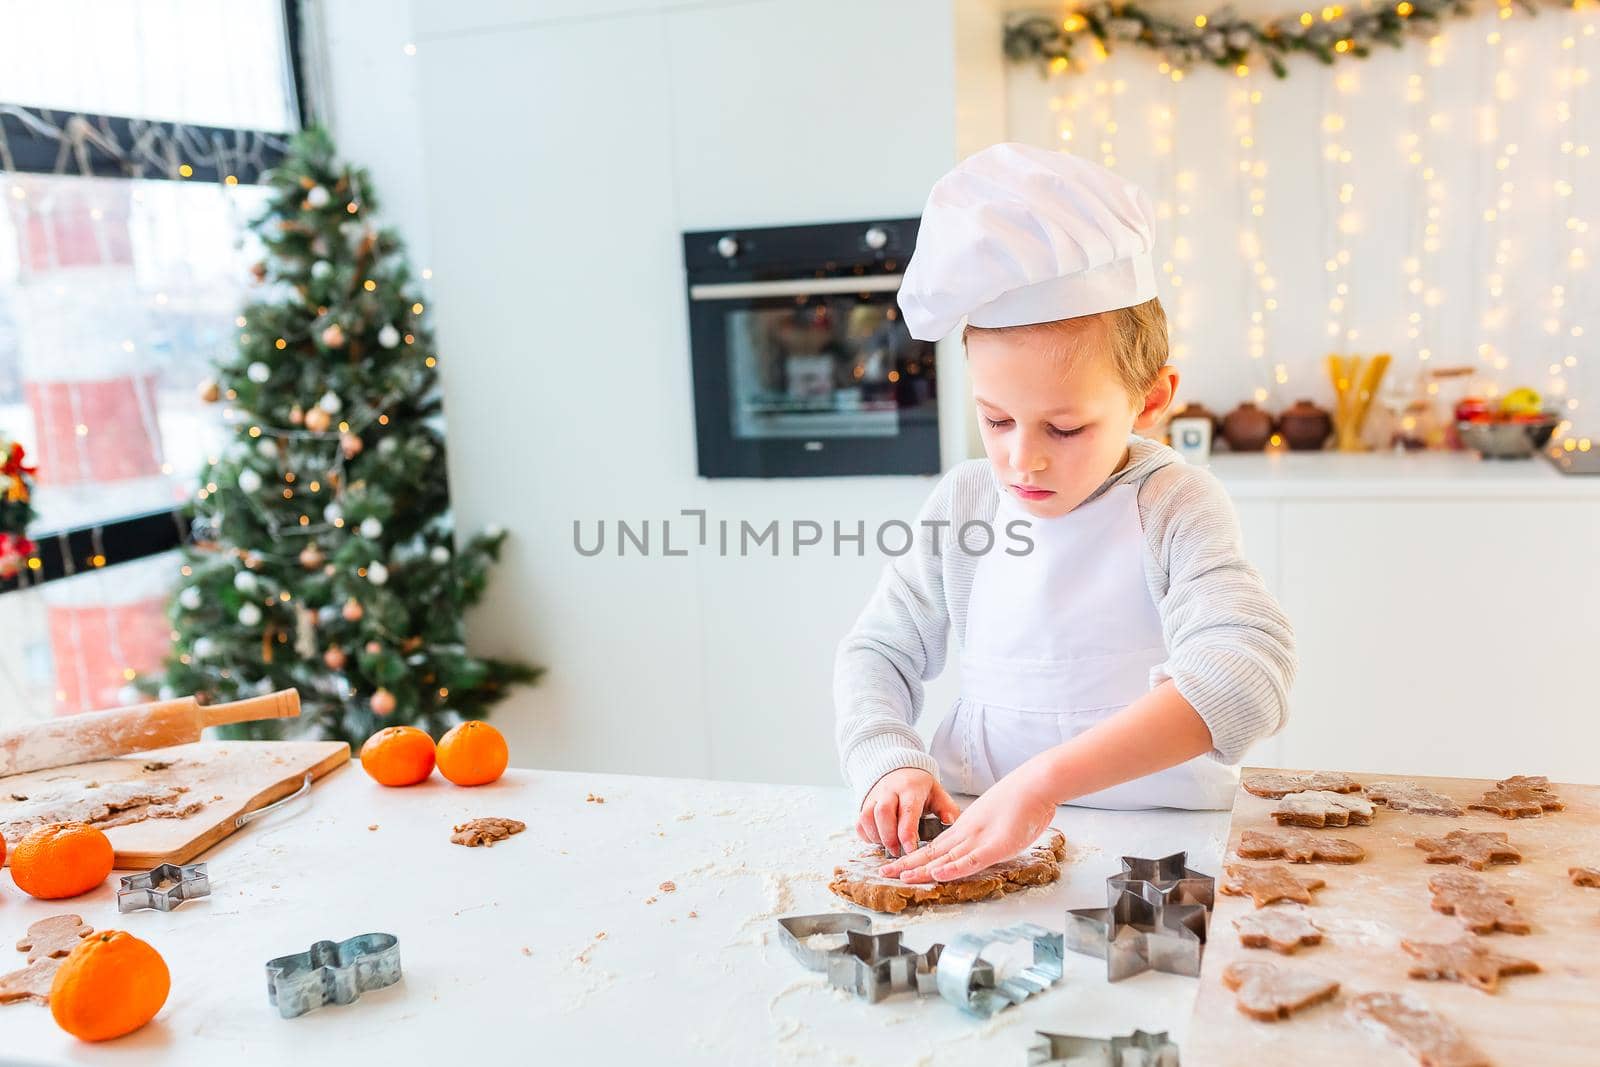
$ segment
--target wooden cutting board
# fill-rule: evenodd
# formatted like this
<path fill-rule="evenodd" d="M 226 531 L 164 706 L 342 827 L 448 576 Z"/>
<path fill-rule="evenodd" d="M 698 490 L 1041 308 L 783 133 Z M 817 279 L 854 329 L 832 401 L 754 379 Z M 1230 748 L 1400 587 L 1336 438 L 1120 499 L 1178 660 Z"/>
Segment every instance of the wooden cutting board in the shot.
<path fill-rule="evenodd" d="M 160 807 L 180 810 L 198 804 L 198 809 L 182 817 L 153 817 L 121 825 L 103 825 L 118 820 L 119 814 L 105 811 L 103 817 L 75 816 L 102 825 L 115 850 L 116 867 L 140 870 L 166 862 L 187 863 L 235 831 L 235 819 L 297 791 L 309 772 L 315 780 L 350 761 L 350 747 L 343 741 L 202 741 L 97 762 L 0 777 L 0 831 L 12 847 L 23 832 L 13 820 L 59 809 L 61 805 L 114 806 L 138 795 L 167 794 L 172 800 Z M 122 817 L 144 807 L 136 802 Z"/>
<path fill-rule="evenodd" d="M 1255 910 L 1250 898 L 1217 894 L 1193 1020 L 1182 1053 L 1184 1067 L 1363 1064 L 1367 1067 L 1400 1067 L 1418 1062 L 1397 1046 L 1349 1021 L 1344 1010 L 1350 994 L 1388 990 L 1411 995 L 1456 1023 L 1498 1067 L 1596 1063 L 1595 1035 L 1600 1034 L 1600 889 L 1573 886 L 1566 871 L 1572 866 L 1600 866 L 1600 786 L 1555 785 L 1566 810 L 1516 820 L 1471 810 L 1456 818 L 1377 809 L 1370 825 L 1308 831 L 1358 842 L 1368 854 L 1359 864 L 1282 864 L 1294 874 L 1327 881 L 1304 914 L 1325 929 L 1324 942 L 1289 955 L 1242 947 L 1232 920 Z M 1490 866 L 1478 874 L 1512 894 L 1534 929 L 1525 937 L 1498 932 L 1479 938 L 1492 951 L 1538 962 L 1543 973 L 1504 978 L 1493 995 L 1459 982 L 1414 980 L 1406 975 L 1412 961 L 1398 941 L 1449 942 L 1468 935 L 1458 919 L 1433 911 L 1427 880 L 1437 872 L 1469 868 L 1426 862 L 1414 839 L 1460 829 L 1503 832 L 1524 854 L 1521 864 Z M 1244 958 L 1320 972 L 1343 983 L 1338 997 L 1274 1023 L 1261 1023 L 1241 1014 L 1219 977 L 1228 964 Z M 1242 831 L 1279 829 L 1269 814 L 1278 802 L 1249 795 L 1240 789 L 1236 797 L 1225 864 L 1268 865 L 1284 861 L 1239 860 L 1236 851 Z M 1411 780 L 1454 799 L 1464 809 L 1494 784 L 1490 781 L 1351 773 L 1358 782 Z"/>

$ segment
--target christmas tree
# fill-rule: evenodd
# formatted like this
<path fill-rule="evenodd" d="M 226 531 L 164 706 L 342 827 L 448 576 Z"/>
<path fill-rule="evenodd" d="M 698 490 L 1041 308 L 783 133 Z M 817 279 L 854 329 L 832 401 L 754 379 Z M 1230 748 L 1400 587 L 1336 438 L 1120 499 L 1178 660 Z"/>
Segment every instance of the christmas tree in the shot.
<path fill-rule="evenodd" d="M 201 389 L 204 397 L 222 403 L 231 441 L 205 468 L 189 510 L 195 534 L 170 611 L 175 638 L 161 677 L 146 678 L 143 689 L 165 696 L 193 694 L 210 703 L 294 686 L 302 697 L 301 719 L 224 727 L 227 736 L 343 738 L 356 745 L 385 725 L 414 724 L 436 735 L 462 719 L 483 718 L 511 683 L 533 681 L 539 671 L 519 663 L 470 656 L 464 646 L 463 609 L 480 599 L 505 534 L 494 530 L 454 545 L 435 347 L 397 235 L 373 223 L 377 205 L 366 173 L 338 163 L 327 135 L 314 129 L 298 136 L 284 162 L 263 179 L 271 194 L 268 208 L 252 225 L 266 252 L 254 271 L 263 296 L 240 314 L 237 351 Z"/>

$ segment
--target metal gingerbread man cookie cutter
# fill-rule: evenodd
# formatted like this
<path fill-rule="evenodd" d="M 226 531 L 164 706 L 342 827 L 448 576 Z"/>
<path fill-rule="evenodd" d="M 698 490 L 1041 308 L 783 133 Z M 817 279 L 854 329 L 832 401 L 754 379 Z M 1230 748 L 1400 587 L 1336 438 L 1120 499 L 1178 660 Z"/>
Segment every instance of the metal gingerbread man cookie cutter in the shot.
<path fill-rule="evenodd" d="M 183 902 L 211 895 L 206 863 L 181 865 L 165 863 L 145 872 L 121 877 L 116 895 L 117 911 L 124 913 L 142 909 L 152 909 L 168 912 L 178 908 Z"/>
<path fill-rule="evenodd" d="M 1136 1030 L 1132 1034 L 1102 1039 L 1040 1031 L 1036 1031 L 1037 1040 L 1028 1050 L 1027 1067 L 1180 1067 L 1178 1046 L 1169 1040 L 1166 1032 L 1152 1033 Z"/>
<path fill-rule="evenodd" d="M 269 1000 L 283 1018 L 297 1017 L 330 1003 L 346 1005 L 365 993 L 395 984 L 402 976 L 397 937 L 386 933 L 376 932 L 356 936 L 340 942 L 318 941 L 308 951 L 272 959 L 266 965 Z"/>
<path fill-rule="evenodd" d="M 920 953 L 901 945 L 902 931 L 871 932 L 871 918 L 849 912 L 779 918 L 780 940 L 805 968 L 827 975 L 829 985 L 849 992 L 873 1004 L 895 992 L 907 991 L 929 996 L 936 992 L 935 975 L 943 947 L 937 944 Z M 844 942 L 827 948 L 812 947 L 805 942 L 817 935 L 843 936 Z"/>

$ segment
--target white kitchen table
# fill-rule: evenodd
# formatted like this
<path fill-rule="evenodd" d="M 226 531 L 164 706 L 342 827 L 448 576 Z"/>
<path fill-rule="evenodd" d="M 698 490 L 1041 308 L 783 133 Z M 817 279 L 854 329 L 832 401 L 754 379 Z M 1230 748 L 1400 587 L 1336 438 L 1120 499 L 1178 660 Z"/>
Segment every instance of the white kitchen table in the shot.
<path fill-rule="evenodd" d="M 343 1063 L 716 1064 L 805 1063 L 1021 1065 L 1035 1028 L 1106 1036 L 1137 1028 L 1185 1033 L 1196 980 L 1152 972 L 1108 985 L 1101 960 L 1069 954 L 1062 984 L 982 1022 L 938 999 L 899 994 L 873 1006 L 836 991 L 789 956 L 775 934 L 779 915 L 849 910 L 825 889 L 833 864 L 852 851 L 854 807 L 845 789 L 515 770 L 491 786 L 463 790 L 437 777 L 410 789 L 381 789 L 353 763 L 317 783 L 309 798 L 255 822 L 206 854 L 213 894 L 171 912 L 116 913 L 113 878 L 89 895 L 63 902 L 34 901 L 0 879 L 0 952 L 38 917 L 74 911 L 97 929 L 125 929 L 155 945 L 172 969 L 172 992 L 156 1021 L 132 1035 L 99 1045 L 82 1044 L 56 1028 L 47 1009 L 28 1003 L 0 1007 L 0 1063 L 219 1065 Z M 875 929 L 903 928 L 912 948 L 1029 919 L 1060 930 L 1065 908 L 1104 904 L 1104 881 L 1124 853 L 1151 857 L 1187 849 L 1192 866 L 1215 874 L 1226 840 L 1227 813 L 1108 812 L 1063 807 L 1056 821 L 1070 841 L 1063 881 L 996 901 L 875 919 Z M 265 961 L 367 931 L 388 931 L 399 939 L 405 977 L 398 985 L 294 1019 L 281 1020 L 266 999 Z M 483 815 L 521 818 L 529 829 L 490 848 L 464 848 L 448 842 L 452 824 Z"/>

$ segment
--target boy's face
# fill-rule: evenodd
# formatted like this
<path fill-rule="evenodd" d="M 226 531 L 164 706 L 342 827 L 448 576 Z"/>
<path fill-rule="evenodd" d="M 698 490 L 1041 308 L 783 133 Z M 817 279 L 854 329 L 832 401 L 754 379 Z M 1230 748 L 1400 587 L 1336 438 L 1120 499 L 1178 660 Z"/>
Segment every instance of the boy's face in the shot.
<path fill-rule="evenodd" d="M 1076 507 L 1125 461 L 1129 433 L 1156 425 L 1171 402 L 1179 378 L 1175 368 L 1165 366 L 1143 401 L 1135 404 L 1115 372 L 1110 357 L 1110 337 L 1102 318 L 1097 316 L 1076 320 L 1077 328 L 1068 333 L 1056 329 L 973 330 L 967 337 L 967 367 L 986 453 L 1003 488 L 1030 514 L 1041 518 L 1060 517 Z"/>

